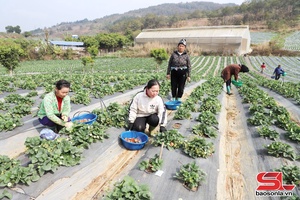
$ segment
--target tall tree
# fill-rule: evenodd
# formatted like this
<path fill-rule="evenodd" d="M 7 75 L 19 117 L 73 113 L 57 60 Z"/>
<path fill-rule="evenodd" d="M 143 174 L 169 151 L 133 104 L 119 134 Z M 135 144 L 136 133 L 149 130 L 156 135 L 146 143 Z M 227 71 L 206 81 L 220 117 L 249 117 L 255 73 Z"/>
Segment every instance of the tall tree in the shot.
<path fill-rule="evenodd" d="M 12 26 L 6 26 L 5 28 L 7 33 L 13 33 L 14 31 L 14 27 Z"/>
<path fill-rule="evenodd" d="M 20 34 L 21 33 L 21 29 L 19 25 L 18 25 L 14 27 L 14 32 Z"/>
<path fill-rule="evenodd" d="M 10 75 L 12 76 L 13 74 L 14 69 L 19 66 L 20 58 L 24 53 L 24 52 L 20 46 L 20 45 L 17 44 L 13 42 L 4 42 L 0 43 L 0 63 L 8 70 Z"/>
<path fill-rule="evenodd" d="M 161 65 L 163 61 L 168 59 L 168 55 L 165 49 L 164 48 L 160 48 L 158 49 L 152 49 L 150 52 L 150 56 L 154 58 L 157 63 L 157 71 L 159 71 L 160 65 Z"/>

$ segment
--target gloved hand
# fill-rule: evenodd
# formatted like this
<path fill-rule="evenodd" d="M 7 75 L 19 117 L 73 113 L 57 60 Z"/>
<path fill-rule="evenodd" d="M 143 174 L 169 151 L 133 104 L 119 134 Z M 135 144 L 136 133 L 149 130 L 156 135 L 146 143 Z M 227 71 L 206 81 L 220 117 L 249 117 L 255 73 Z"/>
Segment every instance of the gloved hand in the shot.
<path fill-rule="evenodd" d="M 167 130 L 164 126 L 160 126 L 160 132 L 166 132 Z"/>
<path fill-rule="evenodd" d="M 129 123 L 127 128 L 128 130 L 132 130 L 133 126 L 133 123 Z"/>
<path fill-rule="evenodd" d="M 65 126 L 68 131 L 71 130 L 72 126 L 73 126 L 73 122 L 67 122 L 66 121 Z"/>

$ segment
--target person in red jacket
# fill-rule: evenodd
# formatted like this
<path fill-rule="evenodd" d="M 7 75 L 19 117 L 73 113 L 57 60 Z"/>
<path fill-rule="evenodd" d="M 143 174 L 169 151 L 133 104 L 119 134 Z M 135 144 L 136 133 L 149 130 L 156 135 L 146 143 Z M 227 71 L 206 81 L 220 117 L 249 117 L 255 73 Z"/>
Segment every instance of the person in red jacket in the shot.
<path fill-rule="evenodd" d="M 221 75 L 221 76 L 226 84 L 227 94 L 230 95 L 231 85 L 231 78 L 233 74 L 236 82 L 237 80 L 238 82 L 238 73 L 243 72 L 243 73 L 248 72 L 249 72 L 249 68 L 247 66 L 239 64 L 230 64 L 222 70 Z"/>
<path fill-rule="evenodd" d="M 261 68 L 261 73 L 263 73 L 266 67 L 265 63 L 262 63 Z"/>

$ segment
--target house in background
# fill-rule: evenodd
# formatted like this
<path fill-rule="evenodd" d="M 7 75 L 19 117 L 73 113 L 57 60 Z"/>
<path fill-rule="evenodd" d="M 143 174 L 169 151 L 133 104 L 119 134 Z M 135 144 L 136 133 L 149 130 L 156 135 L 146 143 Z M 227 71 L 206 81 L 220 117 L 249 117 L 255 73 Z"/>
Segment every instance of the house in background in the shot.
<path fill-rule="evenodd" d="M 50 41 L 50 44 L 54 46 L 58 46 L 62 48 L 64 50 L 70 49 L 78 51 L 84 51 L 85 49 L 84 43 L 82 42 L 66 41 Z"/>

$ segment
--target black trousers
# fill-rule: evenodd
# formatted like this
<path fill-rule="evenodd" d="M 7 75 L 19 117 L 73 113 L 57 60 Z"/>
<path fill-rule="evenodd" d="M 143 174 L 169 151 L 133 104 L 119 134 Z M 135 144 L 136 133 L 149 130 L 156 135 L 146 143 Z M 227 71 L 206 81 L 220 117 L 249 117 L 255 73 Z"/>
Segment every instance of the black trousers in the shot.
<path fill-rule="evenodd" d="M 229 86 L 231 87 L 231 79 L 230 79 L 226 81 L 226 87 Z"/>
<path fill-rule="evenodd" d="M 133 127 L 132 129 L 139 132 L 144 132 L 146 128 L 146 124 L 149 124 L 149 126 L 155 127 L 157 126 L 159 122 L 159 118 L 157 114 L 152 114 L 146 117 L 137 117 L 134 122 Z"/>
<path fill-rule="evenodd" d="M 175 98 L 181 98 L 183 96 L 184 90 L 185 85 L 187 77 L 187 69 L 181 70 L 180 69 L 176 70 L 175 69 L 171 71 L 171 89 L 172 97 Z"/>
<path fill-rule="evenodd" d="M 275 80 L 278 80 L 280 78 L 281 74 L 275 74 Z"/>

